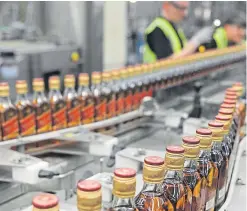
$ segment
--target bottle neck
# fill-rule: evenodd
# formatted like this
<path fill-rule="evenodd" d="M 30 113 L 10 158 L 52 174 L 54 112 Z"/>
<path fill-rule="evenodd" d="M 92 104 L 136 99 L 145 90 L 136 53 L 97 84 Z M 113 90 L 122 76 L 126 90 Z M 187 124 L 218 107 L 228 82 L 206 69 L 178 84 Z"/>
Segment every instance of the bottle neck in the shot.
<path fill-rule="evenodd" d="M 165 171 L 164 179 L 166 180 L 167 179 L 173 179 L 182 180 L 182 169 L 180 170 L 167 169 L 167 171 Z"/>
<path fill-rule="evenodd" d="M 184 168 L 186 169 L 195 170 L 196 172 L 198 165 L 198 160 L 196 159 L 189 158 L 185 157 Z"/>
<path fill-rule="evenodd" d="M 142 190 L 142 192 L 158 192 L 162 191 L 162 180 L 160 183 L 154 184 L 146 182 L 144 182 Z"/>
<path fill-rule="evenodd" d="M 3 96 L 5 97 L 0 97 L 0 101 L 2 105 L 3 104 L 7 105 L 11 104 L 11 101 L 9 96 Z"/>
<path fill-rule="evenodd" d="M 210 156 L 211 150 L 211 148 L 202 148 L 200 149 L 199 158 L 202 157 L 206 157 L 210 158 L 211 154 Z"/>
<path fill-rule="evenodd" d="M 112 203 L 112 208 L 116 208 L 120 207 L 119 208 L 123 207 L 130 208 L 135 208 L 134 199 L 132 198 L 120 198 L 116 196 L 114 196 Z"/>
<path fill-rule="evenodd" d="M 212 150 L 214 150 L 221 151 L 222 149 L 222 142 L 220 141 L 213 141 Z"/>
<path fill-rule="evenodd" d="M 26 92 L 25 94 L 18 94 L 17 96 L 17 100 L 18 102 L 23 101 L 27 101 L 28 100 Z"/>

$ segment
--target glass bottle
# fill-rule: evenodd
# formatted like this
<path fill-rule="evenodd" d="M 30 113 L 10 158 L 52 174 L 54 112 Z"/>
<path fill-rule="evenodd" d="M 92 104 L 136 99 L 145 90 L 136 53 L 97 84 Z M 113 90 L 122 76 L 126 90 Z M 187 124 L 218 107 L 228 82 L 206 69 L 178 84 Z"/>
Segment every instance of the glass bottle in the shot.
<path fill-rule="evenodd" d="M 137 110 L 139 107 L 140 97 L 141 91 L 139 85 L 140 85 L 139 81 L 138 83 L 133 80 L 135 76 L 134 68 L 131 66 L 127 68 L 128 72 L 129 86 L 129 87 L 132 91 L 133 97 L 132 104 L 132 108 L 133 110 Z"/>
<path fill-rule="evenodd" d="M 156 156 L 149 156 L 144 159 L 143 174 L 143 178 L 144 184 L 140 193 L 136 196 L 135 200 L 135 204 L 138 210 L 141 211 L 163 211 L 168 210 L 168 206 L 172 207 L 171 202 L 170 204 L 169 200 L 165 201 L 164 197 L 164 193 L 162 187 L 162 185 L 164 177 L 164 159 L 160 157 Z"/>
<path fill-rule="evenodd" d="M 51 110 L 50 105 L 46 96 L 45 97 L 44 88 L 44 82 L 42 78 L 36 78 L 34 79 L 33 80 L 33 88 L 34 92 L 33 99 L 33 105 L 35 110 L 36 118 L 36 127 L 37 133 L 42 133 L 47 132 L 52 130 L 52 125 Z"/>
<path fill-rule="evenodd" d="M 114 171 L 113 186 L 113 196 L 114 196 L 110 210 L 113 211 L 132 211 L 136 210 L 134 202 L 135 191 L 136 187 L 136 172 L 134 169 L 128 168 L 119 168 Z"/>
<path fill-rule="evenodd" d="M 17 97 L 15 105 L 16 105 L 18 115 L 20 134 L 21 136 L 25 136 L 32 135 L 36 133 L 35 110 L 34 109 L 34 108 L 29 100 L 27 96 L 27 91 L 28 89 L 26 81 L 22 80 L 20 80 L 16 82 L 16 87 Z"/>
<path fill-rule="evenodd" d="M 95 121 L 101 121 L 105 119 L 106 119 L 107 115 L 106 110 L 107 112 L 107 100 L 102 90 L 101 84 L 101 73 L 99 72 L 93 72 L 92 75 L 92 91 L 94 99 L 95 105 Z"/>
<path fill-rule="evenodd" d="M 2 133 L 2 139 L 3 141 L 11 139 L 17 138 L 19 134 L 19 129 L 18 120 L 17 111 L 15 107 L 11 102 L 10 98 L 9 97 L 9 87 L 8 83 L 4 82 L 1 82 L 0 85 L 0 129 Z"/>
<path fill-rule="evenodd" d="M 162 187 L 164 192 L 165 202 L 167 204 L 171 203 L 174 211 L 184 211 L 185 209 L 186 192 L 182 177 L 183 173 L 184 159 L 184 149 L 180 146 L 169 146 L 166 148 L 165 161 L 165 171 L 163 185 Z"/>
<path fill-rule="evenodd" d="M 102 196 L 101 185 L 98 181 L 92 180 L 86 180 L 78 182 L 77 187 L 77 207 L 78 211 L 100 211 L 102 206 Z"/>
<path fill-rule="evenodd" d="M 111 72 L 107 71 L 106 71 L 102 73 L 102 90 L 105 95 L 105 96 L 107 100 L 107 117 L 108 119 L 113 117 L 116 116 L 116 94 L 113 88 L 113 84 Z"/>
<path fill-rule="evenodd" d="M 217 165 L 218 171 L 218 180 L 217 184 L 216 201 L 216 209 L 217 209 L 224 203 L 226 192 L 226 187 L 228 172 L 228 167 L 229 163 L 228 158 L 229 154 L 229 150 L 226 143 L 223 142 L 223 124 L 216 121 L 212 121 L 208 123 L 209 128 L 212 132 L 212 143 L 213 143 L 211 151 L 211 157 L 213 162 Z"/>
<path fill-rule="evenodd" d="M 215 209 L 216 192 L 217 188 L 218 173 L 218 169 L 217 167 L 211 159 L 212 135 L 212 131 L 208 129 L 204 128 L 200 128 L 196 130 L 196 137 L 200 139 L 200 145 L 199 143 L 200 149 L 199 158 L 198 162 L 199 162 L 198 170 L 201 177 L 201 194 L 200 192 L 202 210 L 205 211 L 214 211 Z"/>
<path fill-rule="evenodd" d="M 144 84 L 143 83 L 143 78 L 144 80 L 142 73 L 143 69 L 141 65 L 136 65 L 134 68 L 134 75 L 136 81 L 137 81 L 136 83 L 138 91 L 139 89 L 138 100 L 138 106 L 139 104 L 138 109 L 140 105 L 144 96 L 145 92 Z"/>
<path fill-rule="evenodd" d="M 32 201 L 32 211 L 39 211 L 44 210 L 55 211 L 59 211 L 59 201 L 58 197 L 55 194 L 43 193 L 34 197 Z"/>
<path fill-rule="evenodd" d="M 53 130 L 57 130 L 66 128 L 67 126 L 67 110 L 66 103 L 60 91 L 60 80 L 58 76 L 51 76 L 49 79 L 49 90 L 50 88 L 49 94 L 49 98 L 52 114 L 52 124 Z"/>
<path fill-rule="evenodd" d="M 78 94 L 81 104 L 81 123 L 84 124 L 88 124 L 94 122 L 95 111 L 94 110 L 94 100 L 92 92 L 89 87 L 89 77 L 87 73 L 80 73 L 79 76 L 79 83 Z"/>
<path fill-rule="evenodd" d="M 233 145 L 232 145 L 233 143 L 229 135 L 230 124 L 231 118 L 226 116 L 218 115 L 215 118 L 216 121 L 223 124 L 223 131 L 222 131 L 224 136 L 223 141 L 224 144 L 225 142 L 228 146 L 229 147 L 224 147 L 226 145 L 223 145 L 223 149 L 225 154 L 229 155 L 228 156 L 228 162 L 229 160 L 228 167 L 228 173 L 227 178 L 226 191 L 228 190 L 230 182 L 233 169 L 233 166 L 237 150 L 237 144 Z M 229 153 L 227 154 L 227 149 L 229 149 Z"/>
<path fill-rule="evenodd" d="M 71 74 L 72 75 L 65 75 L 64 81 L 65 87 L 64 95 L 64 99 L 66 103 L 67 109 L 67 125 L 68 127 L 72 127 L 80 125 L 80 114 L 81 106 L 79 98 L 77 93 L 75 90 L 75 76 Z"/>
<path fill-rule="evenodd" d="M 124 99 L 125 93 L 121 86 L 122 82 L 122 80 L 120 83 L 120 70 L 112 70 L 111 75 L 112 73 L 112 81 L 111 86 L 113 91 L 114 91 L 116 99 L 115 98 L 115 103 L 116 115 L 120 115 L 124 113 L 125 108 Z"/>
<path fill-rule="evenodd" d="M 121 74 L 121 88 L 124 94 L 121 94 L 122 97 L 123 95 L 123 99 L 118 97 L 118 114 L 122 113 L 123 112 L 127 112 L 125 113 L 132 111 L 133 101 L 133 92 L 134 84 L 128 84 L 128 70 L 126 69 L 122 69 L 120 70 Z"/>
<path fill-rule="evenodd" d="M 201 211 L 201 200 L 200 196 L 201 188 L 201 179 L 200 175 L 198 171 L 198 161 L 200 149 L 199 145 L 200 141 L 197 137 L 191 136 L 185 136 L 187 137 L 183 137 L 183 142 L 182 147 L 183 147 L 185 151 L 184 153 L 185 159 L 183 173 L 183 180 L 187 188 L 187 196 L 185 208 L 186 211 Z"/>
<path fill-rule="evenodd" d="M 151 70 L 149 65 L 147 64 L 142 64 L 144 65 L 143 69 L 144 68 L 145 75 L 146 89 L 147 93 L 146 96 L 153 97 L 153 88 L 152 81 L 150 75 Z"/>

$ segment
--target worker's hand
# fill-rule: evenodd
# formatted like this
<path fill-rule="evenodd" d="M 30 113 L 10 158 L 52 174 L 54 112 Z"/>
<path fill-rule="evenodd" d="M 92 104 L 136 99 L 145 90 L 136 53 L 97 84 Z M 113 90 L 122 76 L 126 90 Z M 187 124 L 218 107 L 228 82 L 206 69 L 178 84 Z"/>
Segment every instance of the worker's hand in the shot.
<path fill-rule="evenodd" d="M 210 42 L 213 38 L 213 34 L 215 29 L 213 26 L 208 26 L 206 27 L 205 27 L 200 30 L 191 38 L 189 42 L 194 44 L 196 46 L 194 47 L 199 47 L 201 44 Z"/>

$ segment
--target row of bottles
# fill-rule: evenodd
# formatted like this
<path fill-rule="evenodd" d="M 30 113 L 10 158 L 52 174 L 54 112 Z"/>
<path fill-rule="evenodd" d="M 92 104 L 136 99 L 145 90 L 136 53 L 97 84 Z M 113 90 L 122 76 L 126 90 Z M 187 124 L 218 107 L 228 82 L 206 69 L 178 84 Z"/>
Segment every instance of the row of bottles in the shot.
<path fill-rule="evenodd" d="M 49 93 L 48 98 L 44 92 L 44 81 L 40 78 L 33 79 L 33 87 L 34 93 L 31 101 L 27 96 L 28 89 L 26 81 L 17 81 L 16 86 L 17 98 L 15 104 L 12 104 L 9 97 L 9 86 L 7 82 L 0 83 L 0 123 L 1 127 L 0 134 L 0 140 L 4 141 L 15 138 L 19 136 L 26 136 L 75 126 L 103 120 L 137 109 L 139 106 L 143 97 L 148 96 L 152 96 L 152 91 L 147 89 L 140 89 L 136 83 L 127 81 L 129 73 L 125 70 L 117 71 L 115 70 L 111 72 L 93 72 L 92 77 L 92 87 L 89 86 L 89 76 L 85 73 L 79 74 L 79 87 L 77 91 L 75 89 L 75 79 L 74 75 L 66 75 L 64 79 L 65 88 L 63 96 L 60 90 L 60 80 L 58 76 L 53 76 L 49 78 Z"/>
<path fill-rule="evenodd" d="M 102 206 L 102 195 L 101 186 L 99 182 L 91 180 L 80 181 L 77 186 L 77 209 L 80 211 L 87 211 L 91 210 L 98 211 L 102 210 L 115 211 L 209 211 L 219 210 L 225 200 L 232 171 L 231 161 L 231 157 L 237 145 L 235 141 L 241 122 L 242 114 L 236 109 L 239 105 L 238 97 L 243 93 L 231 88 L 226 91 L 224 103 L 220 107 L 219 112 L 214 121 L 208 122 L 208 128 L 200 128 L 196 130 L 196 135 L 183 137 L 181 146 L 167 146 L 166 150 L 165 159 L 157 156 L 149 156 L 144 159 L 143 170 L 143 186 L 141 191 L 136 196 L 136 171 L 130 168 L 123 168 L 115 169 L 113 179 L 113 199 L 110 207 Z M 58 204 L 58 199 L 53 195 L 45 194 L 34 198 L 33 203 L 33 211 L 42 210 L 41 207 L 55 211 L 59 211 Z M 48 201 L 52 201 L 53 208 L 44 205 Z M 38 205 L 37 201 L 42 201 L 42 205 Z M 229 97 L 236 96 L 229 101 Z M 42 196 L 42 200 L 38 199 Z"/>

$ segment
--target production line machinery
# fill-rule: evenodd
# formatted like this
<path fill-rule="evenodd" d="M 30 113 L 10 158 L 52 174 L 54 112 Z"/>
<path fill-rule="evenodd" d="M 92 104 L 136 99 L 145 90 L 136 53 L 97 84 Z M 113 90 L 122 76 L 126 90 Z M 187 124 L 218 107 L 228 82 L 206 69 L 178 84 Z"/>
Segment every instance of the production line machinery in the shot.
<path fill-rule="evenodd" d="M 4 142 L 0 142 L 0 182 L 0 210 L 19 210 L 30 205 L 32 197 L 38 193 L 47 191 L 56 193 L 62 202 L 66 203 L 65 206 L 74 202 L 74 196 L 76 184 L 78 180 L 88 178 L 100 172 L 112 172 L 113 166 L 121 166 L 121 154 L 126 154 L 127 160 L 131 157 L 137 158 L 147 153 L 146 149 L 139 149 L 140 144 L 144 148 L 151 150 L 156 150 L 166 142 L 176 144 L 181 138 L 185 131 L 193 131 L 196 123 L 202 125 L 206 123 L 206 118 L 210 119 L 209 114 L 214 115 L 215 109 L 222 101 L 222 91 L 234 81 L 243 81 L 245 56 L 244 49 L 239 49 L 235 51 L 220 52 L 218 56 L 210 56 L 206 58 L 193 59 L 189 59 L 178 64 L 174 64 L 167 68 L 166 75 L 183 74 L 189 71 L 198 71 L 202 69 L 215 69 L 209 73 L 193 79 L 189 82 L 191 83 L 207 76 L 201 94 L 202 107 L 206 111 L 201 113 L 205 119 L 188 118 L 189 114 L 193 106 L 193 91 L 188 84 L 179 84 L 179 90 L 175 85 L 157 93 L 157 97 L 165 97 L 167 102 L 157 102 L 151 98 L 145 98 L 139 110 L 134 111 L 104 121 L 53 132 L 8 141 Z M 52 148 L 41 148 L 24 155 L 25 149 L 25 144 L 48 140 L 49 139 L 55 139 L 61 141 Z M 118 128 L 111 134 L 100 134 L 91 131 L 104 127 L 114 126 L 118 124 Z M 132 150 L 125 147 L 128 146 L 134 147 L 134 151 L 129 153 L 123 153 L 123 150 Z M 153 77 L 159 77 L 162 72 L 154 72 Z M 150 139 L 157 140 L 157 145 L 150 144 Z M 12 146 L 17 147 L 17 152 L 10 150 Z M 109 176 L 104 179 L 109 183 Z M 106 194 L 109 199 L 112 196 Z"/>

